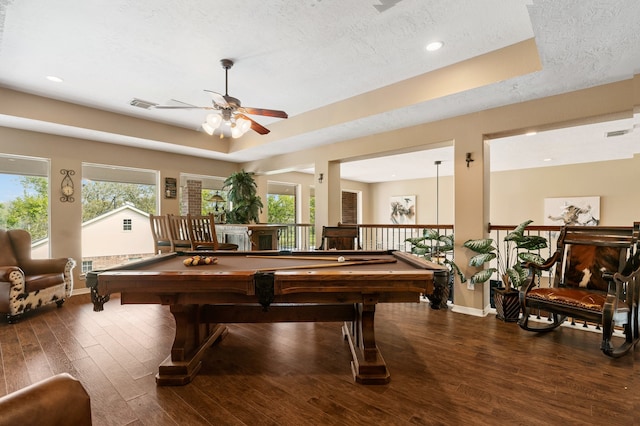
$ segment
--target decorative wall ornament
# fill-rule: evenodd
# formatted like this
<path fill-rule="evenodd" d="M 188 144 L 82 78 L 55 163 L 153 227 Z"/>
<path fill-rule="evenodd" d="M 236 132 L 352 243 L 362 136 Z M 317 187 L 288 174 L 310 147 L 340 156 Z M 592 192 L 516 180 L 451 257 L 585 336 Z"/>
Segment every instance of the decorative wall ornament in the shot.
<path fill-rule="evenodd" d="M 165 188 L 164 192 L 165 198 L 170 199 L 178 198 L 177 197 L 177 180 L 176 178 L 166 177 L 165 180 Z"/>
<path fill-rule="evenodd" d="M 544 203 L 544 225 L 575 225 L 594 226 L 600 224 L 600 197 L 596 196 L 592 197 L 571 197 L 545 198 Z"/>
<path fill-rule="evenodd" d="M 62 194 L 60 198 L 60 202 L 74 202 L 75 200 L 73 196 L 74 192 L 75 192 L 73 180 L 72 181 L 71 176 L 75 175 L 75 170 L 61 169 L 60 172 L 64 176 L 61 183 L 61 192 Z"/>
<path fill-rule="evenodd" d="M 390 197 L 390 220 L 392 224 L 416 224 L 416 206 L 415 208 L 416 199 L 416 195 L 406 195 L 404 196 L 394 196 Z"/>

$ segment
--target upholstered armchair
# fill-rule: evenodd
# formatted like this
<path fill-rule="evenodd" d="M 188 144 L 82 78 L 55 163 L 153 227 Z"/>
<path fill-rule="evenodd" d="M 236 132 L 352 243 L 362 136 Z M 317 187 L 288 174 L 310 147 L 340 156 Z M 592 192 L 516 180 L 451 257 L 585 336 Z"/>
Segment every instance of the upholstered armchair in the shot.
<path fill-rule="evenodd" d="M 42 259 L 31 259 L 31 236 L 26 230 L 4 230 L 0 229 L 0 313 L 5 314 L 10 323 L 15 322 L 26 312 L 55 302 L 60 307 L 71 294 L 73 286 L 72 271 L 76 263 L 72 258 Z"/>

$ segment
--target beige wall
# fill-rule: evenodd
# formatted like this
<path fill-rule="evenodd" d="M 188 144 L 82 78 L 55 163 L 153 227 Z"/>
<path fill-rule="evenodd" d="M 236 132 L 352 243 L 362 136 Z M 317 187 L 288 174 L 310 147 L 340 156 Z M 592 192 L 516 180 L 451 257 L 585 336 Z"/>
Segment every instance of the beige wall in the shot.
<path fill-rule="evenodd" d="M 502 172 L 494 172 L 490 174 L 490 222 L 495 225 L 514 225 L 529 219 L 534 220 L 534 225 L 544 225 L 544 198 L 600 196 L 601 225 L 628 226 L 640 218 L 640 154 L 631 159 L 553 167 L 549 167 Z M 368 223 L 389 224 L 389 197 L 400 195 L 417 195 L 416 202 L 417 224 L 435 224 L 436 178 L 406 181 L 372 184 L 370 197 L 373 201 L 373 221 Z M 453 177 L 439 177 L 440 195 L 439 224 L 454 224 L 454 202 Z"/>
<path fill-rule="evenodd" d="M 491 174 L 491 223 L 498 225 L 516 224 L 530 218 L 538 225 L 544 225 L 544 198 L 600 196 L 601 225 L 630 226 L 632 222 L 640 220 L 640 154 L 631 159 L 554 167 L 494 173 Z"/>
<path fill-rule="evenodd" d="M 436 224 L 436 193 L 439 192 L 438 224 L 453 224 L 454 217 L 453 212 L 454 205 L 453 198 L 453 176 L 442 176 L 438 179 L 434 178 L 371 184 L 371 193 L 373 217 L 371 223 L 390 224 L 390 197 L 405 195 L 416 195 L 416 223 L 423 224 Z M 437 179 L 439 183 L 439 190 L 435 189 Z"/>

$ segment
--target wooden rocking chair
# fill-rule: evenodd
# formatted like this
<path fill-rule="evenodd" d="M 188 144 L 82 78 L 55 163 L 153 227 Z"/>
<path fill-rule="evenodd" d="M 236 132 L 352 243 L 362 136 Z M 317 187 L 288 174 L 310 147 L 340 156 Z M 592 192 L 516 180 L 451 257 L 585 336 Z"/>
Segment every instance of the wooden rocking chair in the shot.
<path fill-rule="evenodd" d="M 607 356 L 618 357 L 627 353 L 638 342 L 638 310 L 639 286 L 637 267 L 637 255 L 638 223 L 632 227 L 572 226 L 563 226 L 557 244 L 557 252 L 542 265 L 527 265 L 530 269 L 529 278 L 520 290 L 519 297 L 523 315 L 519 322 L 520 327 L 529 331 L 547 332 L 557 328 L 569 317 L 602 325 L 602 338 L 601 349 Z M 548 271 L 555 266 L 555 274 L 549 287 L 538 287 L 535 278 L 543 271 Z M 615 327 L 621 328 L 625 336 L 622 343 L 614 348 L 612 341 Z M 550 322 L 532 320 L 530 316 L 536 311 L 549 313 Z"/>

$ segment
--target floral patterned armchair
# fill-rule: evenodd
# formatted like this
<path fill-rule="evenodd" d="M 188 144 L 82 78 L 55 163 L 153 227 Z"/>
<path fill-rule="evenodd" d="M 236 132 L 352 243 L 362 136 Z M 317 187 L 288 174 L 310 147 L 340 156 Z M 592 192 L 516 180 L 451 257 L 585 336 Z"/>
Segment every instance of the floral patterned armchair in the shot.
<path fill-rule="evenodd" d="M 74 259 L 68 258 L 46 259 L 31 259 L 31 236 L 27 231 L 18 229 L 14 230 L 6 230 L 0 229 L 0 313 L 6 315 L 9 323 L 15 322 L 26 312 L 55 302 L 60 307 L 71 294 L 73 286 L 72 270 L 76 264 Z"/>

